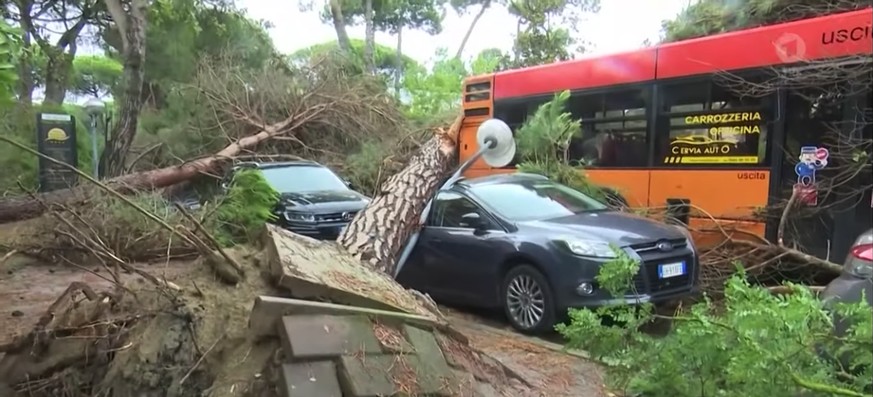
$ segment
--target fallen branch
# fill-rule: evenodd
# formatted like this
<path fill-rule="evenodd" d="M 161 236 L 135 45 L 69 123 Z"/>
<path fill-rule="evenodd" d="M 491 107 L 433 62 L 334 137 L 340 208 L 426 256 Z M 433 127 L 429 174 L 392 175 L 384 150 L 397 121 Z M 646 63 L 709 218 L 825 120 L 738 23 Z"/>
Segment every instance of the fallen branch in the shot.
<path fill-rule="evenodd" d="M 141 190 L 150 190 L 174 185 L 193 178 L 202 173 L 217 169 L 224 162 L 235 157 L 245 149 L 254 147 L 262 142 L 299 128 L 326 110 L 329 104 L 320 104 L 277 123 L 265 126 L 262 131 L 235 141 L 214 155 L 170 167 L 122 176 L 105 181 L 105 186 L 126 194 Z M 30 198 L 19 196 L 0 199 L 0 224 L 34 218 L 44 214 L 44 207 Z M 41 200 L 50 205 L 75 202 L 87 196 L 83 186 L 38 194 Z M 39 154 L 35 151 L 7 137 L 0 136 L 1 140 L 33 154 Z M 63 164 L 52 158 L 40 155 L 57 163 Z M 78 171 L 79 176 L 84 174 Z"/>
<path fill-rule="evenodd" d="M 199 250 L 213 268 L 219 268 L 220 260 L 216 261 L 214 252 L 201 240 L 191 232 L 185 233 L 167 223 L 117 191 L 102 183 L 73 166 L 45 155 L 7 138 L 0 136 L 0 140 L 4 140 L 23 150 L 73 171 L 102 190 L 117 198 L 144 216 L 181 238 L 187 243 Z M 144 271 L 140 271 L 122 260 L 113 254 L 112 257 L 122 266 L 141 275 L 157 285 L 161 285 L 160 281 Z M 220 271 L 215 272 L 228 283 L 236 284 L 244 274 L 240 273 L 236 276 Z M 242 271 L 241 267 L 231 258 L 222 251 L 222 253 L 235 268 L 238 273 Z M 35 197 L 34 202 L 47 206 Z"/>

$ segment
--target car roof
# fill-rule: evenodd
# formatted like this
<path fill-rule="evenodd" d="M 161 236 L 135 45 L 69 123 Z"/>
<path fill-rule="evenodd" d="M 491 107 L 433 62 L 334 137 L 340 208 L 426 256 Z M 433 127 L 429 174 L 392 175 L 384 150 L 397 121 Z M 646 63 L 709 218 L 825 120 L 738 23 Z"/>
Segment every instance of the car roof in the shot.
<path fill-rule="evenodd" d="M 514 173 L 498 174 L 466 179 L 460 179 L 455 185 L 464 188 L 470 188 L 476 186 L 480 186 L 494 184 L 510 184 L 528 181 L 537 181 L 548 180 L 548 178 L 542 175 L 529 173 L 517 172 Z"/>

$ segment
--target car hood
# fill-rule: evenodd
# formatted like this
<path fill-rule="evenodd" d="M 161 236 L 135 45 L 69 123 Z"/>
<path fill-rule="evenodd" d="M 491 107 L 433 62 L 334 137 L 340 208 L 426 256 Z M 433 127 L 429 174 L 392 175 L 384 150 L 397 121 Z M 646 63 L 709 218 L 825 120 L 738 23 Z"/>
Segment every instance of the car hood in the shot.
<path fill-rule="evenodd" d="M 300 210 L 306 211 L 321 208 L 335 208 L 338 210 L 358 210 L 364 207 L 369 202 L 369 198 L 357 192 L 350 190 L 338 190 L 336 191 L 324 191 L 300 193 L 294 193 L 286 192 L 280 194 L 280 205 L 287 209 Z"/>
<path fill-rule="evenodd" d="M 614 211 L 600 211 L 598 212 L 590 212 L 546 220 L 521 222 L 520 226 L 528 228 L 534 228 L 546 233 L 558 235 L 567 235 L 583 239 L 602 241 L 624 247 L 629 245 L 656 241 L 662 239 L 679 239 L 687 237 L 678 228 L 636 215 Z"/>

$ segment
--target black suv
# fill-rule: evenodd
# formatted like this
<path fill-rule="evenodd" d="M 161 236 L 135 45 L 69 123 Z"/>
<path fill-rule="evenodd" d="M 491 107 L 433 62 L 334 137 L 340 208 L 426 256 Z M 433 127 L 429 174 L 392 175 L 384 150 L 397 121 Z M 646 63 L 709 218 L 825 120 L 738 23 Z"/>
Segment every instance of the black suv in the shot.
<path fill-rule="evenodd" d="M 335 239 L 356 214 L 368 204 L 369 198 L 353 190 L 349 182 L 341 178 L 330 169 L 314 161 L 300 161 L 257 163 L 253 162 L 239 163 L 234 166 L 233 171 L 245 168 L 255 168 L 260 169 L 266 179 L 280 195 L 280 201 L 274 212 L 277 217 L 275 223 L 292 232 L 320 239 Z"/>

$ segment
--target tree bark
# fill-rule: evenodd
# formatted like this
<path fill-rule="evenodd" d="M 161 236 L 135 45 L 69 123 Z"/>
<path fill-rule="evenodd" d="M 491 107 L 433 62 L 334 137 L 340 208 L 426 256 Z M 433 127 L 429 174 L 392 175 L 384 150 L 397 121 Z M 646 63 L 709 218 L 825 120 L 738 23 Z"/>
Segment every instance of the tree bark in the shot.
<path fill-rule="evenodd" d="M 297 129 L 323 111 L 325 107 L 309 108 L 280 122 L 268 126 L 258 133 L 241 139 L 229 145 L 216 154 L 179 165 L 115 178 L 105 182 L 107 186 L 123 193 L 129 193 L 141 190 L 162 188 L 186 181 L 202 173 L 216 170 L 228 159 L 236 156 L 244 150 L 255 147 L 260 143 L 274 137 Z M 88 185 L 82 185 L 69 189 L 65 189 L 38 194 L 36 201 L 28 196 L 11 197 L 0 199 L 0 224 L 35 218 L 43 214 L 46 205 L 63 204 L 72 204 L 84 202 L 88 199 Z M 0 140 L 9 139 L 1 136 Z"/>
<path fill-rule="evenodd" d="M 403 26 L 399 25 L 397 28 L 397 41 L 395 57 L 395 63 L 394 86 L 395 96 L 399 98 L 400 92 L 401 78 L 403 71 L 402 35 L 403 31 Z"/>
<path fill-rule="evenodd" d="M 31 106 L 33 102 L 33 93 L 35 85 L 33 76 L 32 41 L 32 36 L 31 31 L 33 30 L 31 14 L 33 3 L 29 1 L 22 1 L 17 3 L 20 17 L 19 26 L 22 33 L 22 56 L 20 57 L 18 73 L 19 77 L 18 88 L 18 93 L 19 103 L 26 106 Z"/>
<path fill-rule="evenodd" d="M 462 55 L 466 45 L 474 29 L 479 21 L 491 4 L 491 0 L 487 0 L 481 4 L 483 5 L 480 10 L 475 16 L 467 30 L 457 51 L 455 57 L 456 58 L 460 59 Z"/>
<path fill-rule="evenodd" d="M 346 24 L 341 5 L 341 0 L 330 0 L 329 4 L 333 23 L 337 36 L 338 44 L 341 50 L 347 54 L 351 54 L 351 44 L 350 39 L 346 30 Z"/>
<path fill-rule="evenodd" d="M 381 185 L 378 192 L 366 208 L 359 213 L 338 238 L 338 243 L 357 259 L 382 272 L 393 275 L 397 264 L 397 257 L 412 234 L 420 227 L 418 219 L 427 203 L 435 193 L 447 172 L 451 170 L 456 163 L 457 147 L 456 142 L 463 118 L 459 116 L 449 128 L 438 130 L 434 137 L 424 144 L 403 170 L 389 178 Z"/>
<path fill-rule="evenodd" d="M 119 109 L 119 115 L 104 154 L 103 175 L 111 177 L 123 174 L 126 167 L 126 157 L 136 135 L 138 119 L 141 110 L 144 79 L 144 66 L 146 54 L 147 0 L 133 0 L 127 12 L 123 11 L 118 0 L 106 0 L 107 7 L 122 37 L 124 66 L 123 79 L 124 83 L 122 96 L 123 100 Z"/>
<path fill-rule="evenodd" d="M 375 43 L 375 30 L 374 17 L 373 0 L 365 0 L 365 12 L 364 16 L 365 24 L 365 43 L 363 51 L 364 64 L 366 72 L 371 75 L 375 75 L 376 72 L 374 51 Z"/>
<path fill-rule="evenodd" d="M 63 104 L 67 92 L 72 65 L 77 49 L 76 43 L 81 32 L 88 21 L 88 10 L 83 10 L 83 16 L 73 26 L 63 33 L 55 45 L 51 45 L 44 39 L 36 38 L 47 58 L 47 62 L 44 79 L 45 89 L 44 105 L 59 105 Z"/>

